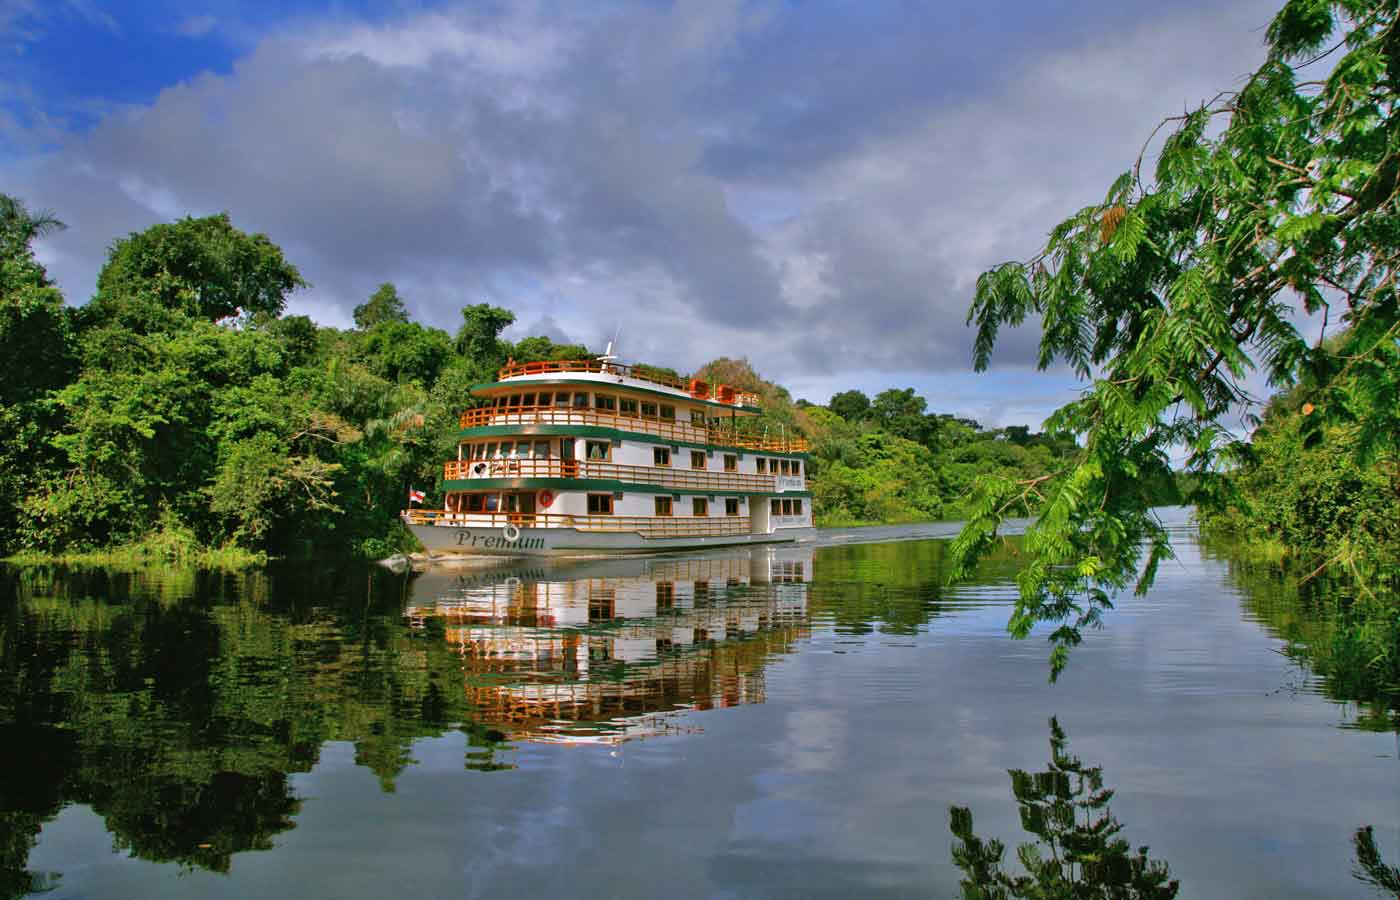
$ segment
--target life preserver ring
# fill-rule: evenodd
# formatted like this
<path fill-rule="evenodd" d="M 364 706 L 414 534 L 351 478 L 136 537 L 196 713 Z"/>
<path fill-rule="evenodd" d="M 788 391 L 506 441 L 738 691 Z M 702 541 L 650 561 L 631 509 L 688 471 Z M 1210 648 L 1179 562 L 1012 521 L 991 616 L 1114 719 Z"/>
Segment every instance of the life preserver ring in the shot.
<path fill-rule="evenodd" d="M 540 492 L 538 499 L 539 505 L 543 508 L 549 508 L 552 504 L 554 497 L 553 493 L 549 490 L 545 490 Z"/>
<path fill-rule="evenodd" d="M 520 531 L 518 527 L 513 524 L 506 524 L 502 530 L 502 536 L 507 542 L 514 543 L 520 538 Z"/>

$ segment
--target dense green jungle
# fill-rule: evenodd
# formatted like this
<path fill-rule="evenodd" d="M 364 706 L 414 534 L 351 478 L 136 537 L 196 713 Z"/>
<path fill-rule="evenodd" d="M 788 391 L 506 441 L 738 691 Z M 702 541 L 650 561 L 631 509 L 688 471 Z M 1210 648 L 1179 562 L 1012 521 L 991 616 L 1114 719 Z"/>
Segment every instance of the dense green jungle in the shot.
<path fill-rule="evenodd" d="M 177 221 L 116 239 L 89 302 L 69 307 L 33 255 L 33 242 L 61 224 L 52 216 L 30 213 L 18 199 L 0 196 L 0 554 L 70 555 L 100 551 L 105 561 L 192 560 L 233 563 L 264 555 L 348 554 L 376 559 L 414 547 L 396 519 L 409 487 L 427 490 L 429 507 L 441 499 L 442 461 L 455 456 L 459 412 L 476 404 L 469 387 L 491 379 L 505 360 L 589 358 L 597 351 L 536 336 L 508 342 L 500 334 L 515 321 L 511 311 L 482 303 L 465 307 L 456 335 L 410 320 L 406 300 L 387 282 L 354 311 L 354 329 L 329 328 L 283 312 L 289 293 L 305 286 L 295 266 L 264 235 L 241 232 L 225 215 Z M 957 516 L 974 478 L 991 472 L 1018 479 L 1039 477 L 1076 450 L 1072 437 L 1033 433 L 1026 427 L 988 429 L 969 419 L 931 412 L 913 389 L 839 393 L 825 407 L 793 399 L 786 390 L 762 379 L 742 360 L 719 359 L 693 374 L 761 394 L 766 411 L 756 428 L 804 434 L 812 443 L 812 484 L 819 521 L 825 524 L 930 520 Z"/>

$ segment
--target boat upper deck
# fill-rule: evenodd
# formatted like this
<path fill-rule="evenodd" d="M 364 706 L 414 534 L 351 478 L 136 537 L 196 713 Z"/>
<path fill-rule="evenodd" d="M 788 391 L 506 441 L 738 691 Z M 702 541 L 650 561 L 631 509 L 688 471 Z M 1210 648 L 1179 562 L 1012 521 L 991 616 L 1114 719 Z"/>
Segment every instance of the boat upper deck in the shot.
<path fill-rule="evenodd" d="M 522 362 L 511 362 L 497 371 L 497 382 L 474 386 L 472 393 L 482 397 L 494 396 L 503 391 L 517 389 L 523 384 L 543 384 L 595 382 L 623 389 L 630 388 L 647 394 L 656 394 L 725 409 L 733 414 L 752 415 L 759 412 L 760 398 L 756 394 L 738 391 L 726 384 L 712 385 L 702 379 L 686 380 L 647 366 L 622 364 L 603 359 Z"/>
<path fill-rule="evenodd" d="M 486 405 L 460 413 L 460 426 L 465 431 L 521 425 L 521 433 L 558 433 L 561 427 L 587 426 L 656 437 L 671 442 L 793 454 L 807 453 L 808 443 L 779 426 L 774 434 L 764 427 L 743 427 L 739 420 L 759 415 L 758 396 L 694 378 L 687 382 L 649 367 L 624 365 L 601 359 L 513 363 L 499 370 L 496 382 L 474 386 L 472 394 L 490 401 Z"/>

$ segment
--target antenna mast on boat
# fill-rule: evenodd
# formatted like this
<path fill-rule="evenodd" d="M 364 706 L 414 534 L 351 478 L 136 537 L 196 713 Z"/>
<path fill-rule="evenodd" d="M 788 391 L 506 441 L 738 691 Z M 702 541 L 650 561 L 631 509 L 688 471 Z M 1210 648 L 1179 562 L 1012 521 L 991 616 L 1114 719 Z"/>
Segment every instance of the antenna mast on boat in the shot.
<path fill-rule="evenodd" d="M 616 342 L 620 332 L 620 326 L 615 329 L 613 338 L 608 341 L 604 354 L 595 359 L 602 364 L 601 368 L 604 373 L 610 371 L 610 364 L 616 361 L 618 357 L 613 351 Z"/>

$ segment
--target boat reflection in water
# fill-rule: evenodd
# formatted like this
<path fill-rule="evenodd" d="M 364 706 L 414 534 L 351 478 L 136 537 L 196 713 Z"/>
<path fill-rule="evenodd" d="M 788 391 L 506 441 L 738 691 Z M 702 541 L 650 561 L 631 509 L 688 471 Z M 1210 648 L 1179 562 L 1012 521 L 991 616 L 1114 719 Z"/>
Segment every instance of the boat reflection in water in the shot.
<path fill-rule="evenodd" d="M 808 586 L 812 576 L 812 549 L 756 547 L 685 557 L 611 559 L 563 564 L 472 569 L 434 568 L 416 577 L 407 614 L 413 629 L 438 629 L 462 659 L 467 705 L 478 727 L 497 732 L 496 739 L 581 743 L 612 743 L 687 730 L 673 714 L 763 701 L 763 668 L 768 657 L 793 651 L 793 643 L 810 634 L 807 614 Z"/>

